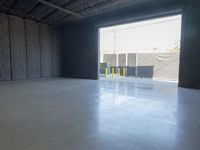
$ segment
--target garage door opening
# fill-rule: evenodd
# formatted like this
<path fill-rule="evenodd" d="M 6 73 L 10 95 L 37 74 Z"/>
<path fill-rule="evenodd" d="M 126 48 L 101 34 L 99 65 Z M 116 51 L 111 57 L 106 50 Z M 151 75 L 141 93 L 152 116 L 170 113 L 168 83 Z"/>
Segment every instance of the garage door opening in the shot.
<path fill-rule="evenodd" d="M 99 32 L 100 36 L 100 71 L 99 69 L 101 79 L 137 79 L 149 79 L 167 81 L 178 82 L 179 72 L 180 49 L 181 33 L 181 26 L 182 16 L 180 15 L 173 16 L 160 18 L 138 22 L 102 28 L 101 27 Z"/>

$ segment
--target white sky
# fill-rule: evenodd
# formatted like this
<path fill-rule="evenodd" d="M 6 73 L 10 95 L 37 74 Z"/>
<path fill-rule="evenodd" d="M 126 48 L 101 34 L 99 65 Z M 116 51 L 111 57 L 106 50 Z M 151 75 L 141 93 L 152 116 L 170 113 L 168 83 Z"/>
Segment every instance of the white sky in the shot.
<path fill-rule="evenodd" d="M 138 22 L 110 27 L 102 28 L 100 30 L 100 49 L 101 55 L 107 53 L 111 54 L 114 53 L 138 53 L 149 52 L 153 52 L 153 49 L 156 48 L 161 52 L 167 52 L 168 49 L 171 49 L 175 47 L 175 43 L 179 41 L 180 41 L 181 35 L 181 15 L 176 16 L 168 17 Z M 116 34 L 116 42 L 114 42 L 115 36 L 115 32 Z"/>

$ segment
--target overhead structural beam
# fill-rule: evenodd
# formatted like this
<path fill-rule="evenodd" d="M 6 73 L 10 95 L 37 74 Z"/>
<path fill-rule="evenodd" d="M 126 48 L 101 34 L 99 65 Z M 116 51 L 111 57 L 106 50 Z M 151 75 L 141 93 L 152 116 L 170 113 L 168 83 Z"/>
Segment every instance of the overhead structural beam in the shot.
<path fill-rule="evenodd" d="M 59 6 L 44 0 L 35 0 L 37 1 L 48 6 L 59 10 L 64 12 L 68 14 L 70 14 L 79 18 L 82 18 L 85 17 L 79 14 L 69 10 L 61 7 Z"/>

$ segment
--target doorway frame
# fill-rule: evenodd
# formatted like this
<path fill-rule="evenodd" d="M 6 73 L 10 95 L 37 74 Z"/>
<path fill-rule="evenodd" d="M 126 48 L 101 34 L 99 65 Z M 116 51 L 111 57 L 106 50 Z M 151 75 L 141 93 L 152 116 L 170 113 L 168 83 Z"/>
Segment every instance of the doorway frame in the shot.
<path fill-rule="evenodd" d="M 101 24 L 97 25 L 96 27 L 98 31 L 98 74 L 97 72 L 98 76 L 97 78 L 99 81 L 100 77 L 100 29 L 103 28 L 115 26 L 119 25 L 123 25 L 131 23 L 135 23 L 145 21 L 167 17 L 169 17 L 181 15 L 181 33 L 180 38 L 181 36 L 180 43 L 180 49 L 179 62 L 180 60 L 182 43 L 182 33 L 183 27 L 182 29 L 183 21 L 183 14 L 182 9 L 178 9 L 175 11 L 173 11 L 169 13 L 159 14 L 154 15 L 152 16 L 144 15 L 143 17 L 135 18 L 136 17 L 131 18 L 128 20 L 124 20 L 120 19 L 116 22 L 108 22 Z M 180 74 L 179 75 L 178 73 L 178 78 L 177 82 L 179 85 Z M 180 62 L 179 63 L 179 73 L 180 73 Z"/>

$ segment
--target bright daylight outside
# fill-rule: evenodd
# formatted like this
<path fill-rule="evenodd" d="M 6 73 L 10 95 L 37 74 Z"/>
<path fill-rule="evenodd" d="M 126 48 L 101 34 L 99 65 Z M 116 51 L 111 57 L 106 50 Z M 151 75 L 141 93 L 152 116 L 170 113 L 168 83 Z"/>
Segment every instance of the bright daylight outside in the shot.
<path fill-rule="evenodd" d="M 109 27 L 103 28 L 100 29 L 100 73 L 101 79 L 123 79 L 130 78 L 128 79 L 141 78 L 141 79 L 145 78 L 157 80 L 172 81 L 178 82 L 179 70 L 180 49 L 181 31 L 181 15 L 174 16 L 155 19 L 144 21 Z"/>

